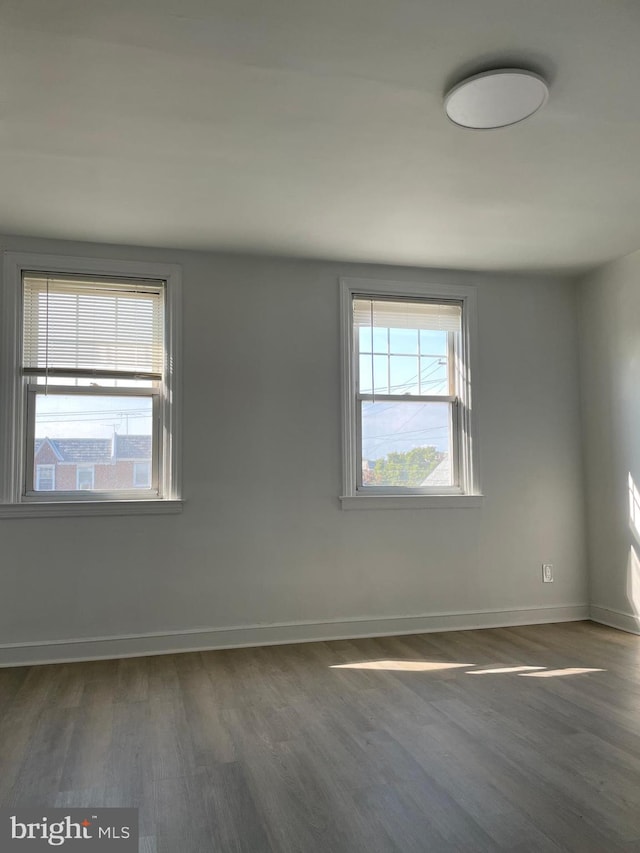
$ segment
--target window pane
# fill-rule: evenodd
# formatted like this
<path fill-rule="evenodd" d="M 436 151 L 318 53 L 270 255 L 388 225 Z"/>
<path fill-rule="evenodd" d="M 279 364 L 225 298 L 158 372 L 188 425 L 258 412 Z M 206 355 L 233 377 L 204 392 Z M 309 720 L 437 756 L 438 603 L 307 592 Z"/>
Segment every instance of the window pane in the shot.
<path fill-rule="evenodd" d="M 358 385 L 360 393 L 367 394 L 372 393 L 372 365 L 371 354 L 366 355 L 360 355 L 359 360 L 359 374 Z"/>
<path fill-rule="evenodd" d="M 359 351 L 362 353 L 371 353 L 373 344 L 373 352 L 385 355 L 388 351 L 388 332 L 386 328 L 374 328 L 372 336 L 372 330 L 370 326 L 361 326 L 359 329 Z"/>
<path fill-rule="evenodd" d="M 410 356 L 390 356 L 390 393 L 395 395 L 414 394 L 419 394 L 418 371 L 418 358 Z"/>
<path fill-rule="evenodd" d="M 363 401 L 361 405 L 362 449 L 362 485 L 419 488 L 441 487 L 454 485 L 451 457 L 451 430 L 450 403 L 441 403 Z"/>
<path fill-rule="evenodd" d="M 448 372 L 448 359 L 436 356 L 429 356 L 420 358 L 421 366 L 421 389 L 420 393 L 424 395 L 434 395 L 441 394 L 446 395 L 449 393 Z"/>
<path fill-rule="evenodd" d="M 372 393 L 372 366 L 373 368 L 373 378 L 375 385 L 375 393 L 380 394 L 385 394 L 389 393 L 389 360 L 387 356 L 372 355 L 361 355 L 359 359 L 359 372 L 358 385 L 360 393 L 367 394 Z"/>
<path fill-rule="evenodd" d="M 108 491 L 141 488 L 135 481 L 135 467 L 137 463 L 152 464 L 152 398 L 145 396 L 99 396 L 64 394 L 37 394 L 35 398 L 34 487 L 36 491 L 50 490 L 61 491 Z M 42 465 L 50 466 L 52 473 L 43 481 Z"/>
<path fill-rule="evenodd" d="M 389 333 L 390 339 L 390 352 L 397 354 L 407 354 L 412 355 L 418 352 L 418 329 L 399 329 L 391 328 Z"/>
<path fill-rule="evenodd" d="M 373 359 L 374 365 L 374 380 L 375 384 L 374 391 L 376 393 L 389 393 L 389 360 L 387 356 L 382 356 L 374 355 Z"/>
<path fill-rule="evenodd" d="M 420 349 L 422 355 L 447 355 L 447 332 L 438 330 L 426 330 L 422 329 L 420 332 Z"/>

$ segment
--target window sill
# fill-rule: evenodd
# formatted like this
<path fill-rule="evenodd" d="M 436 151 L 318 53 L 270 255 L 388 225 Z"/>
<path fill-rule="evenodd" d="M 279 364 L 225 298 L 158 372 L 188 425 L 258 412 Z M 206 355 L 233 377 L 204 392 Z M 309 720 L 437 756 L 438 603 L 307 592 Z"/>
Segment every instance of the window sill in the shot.
<path fill-rule="evenodd" d="M 483 501 L 483 495 L 363 495 L 341 496 L 340 499 L 343 510 L 415 509 L 438 508 L 468 508 L 481 506 Z"/>
<path fill-rule="evenodd" d="M 14 504 L 0 504 L 0 518 L 22 518 L 100 516 L 156 515 L 175 514 L 181 513 L 183 509 L 183 500 L 134 500 L 92 501 L 84 500 L 82 501 L 39 502 Z"/>

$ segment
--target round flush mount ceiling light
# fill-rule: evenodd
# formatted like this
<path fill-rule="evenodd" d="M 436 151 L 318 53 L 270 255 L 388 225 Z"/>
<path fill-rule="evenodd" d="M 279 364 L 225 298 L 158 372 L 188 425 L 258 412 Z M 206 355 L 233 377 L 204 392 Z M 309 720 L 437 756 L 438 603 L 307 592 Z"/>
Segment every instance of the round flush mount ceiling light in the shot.
<path fill-rule="evenodd" d="M 449 91 L 445 97 L 445 111 L 453 123 L 464 127 L 482 130 L 504 127 L 522 121 L 535 113 L 546 103 L 548 96 L 548 87 L 544 79 L 533 72 L 509 68 L 482 72 L 460 82 Z"/>

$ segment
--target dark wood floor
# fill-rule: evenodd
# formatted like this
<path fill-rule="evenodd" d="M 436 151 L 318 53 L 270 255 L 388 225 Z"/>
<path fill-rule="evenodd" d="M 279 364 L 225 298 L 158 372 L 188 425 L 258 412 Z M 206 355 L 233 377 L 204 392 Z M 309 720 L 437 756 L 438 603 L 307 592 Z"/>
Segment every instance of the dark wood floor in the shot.
<path fill-rule="evenodd" d="M 139 806 L 143 850 L 149 853 L 210 853 L 216 851 L 331 853 L 366 851 L 567 851 L 605 853 L 640 850 L 640 637 L 586 623 L 447 633 L 0 670 L 0 806 Z"/>

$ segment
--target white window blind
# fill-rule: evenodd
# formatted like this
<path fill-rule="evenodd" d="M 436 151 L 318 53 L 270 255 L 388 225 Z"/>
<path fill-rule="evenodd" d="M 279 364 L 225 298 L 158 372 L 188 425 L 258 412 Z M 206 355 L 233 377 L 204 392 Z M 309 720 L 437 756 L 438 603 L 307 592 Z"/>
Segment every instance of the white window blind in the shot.
<path fill-rule="evenodd" d="M 356 298 L 353 301 L 353 321 L 355 327 L 407 329 L 459 332 L 461 328 L 462 312 L 460 303 L 400 301 L 391 301 L 378 299 Z"/>
<path fill-rule="evenodd" d="M 59 276 L 25 272 L 23 276 L 23 372 L 28 375 L 106 376 L 159 379 L 163 376 L 164 358 L 164 307 L 165 287 L 163 281 L 90 278 L 78 276 Z"/>

